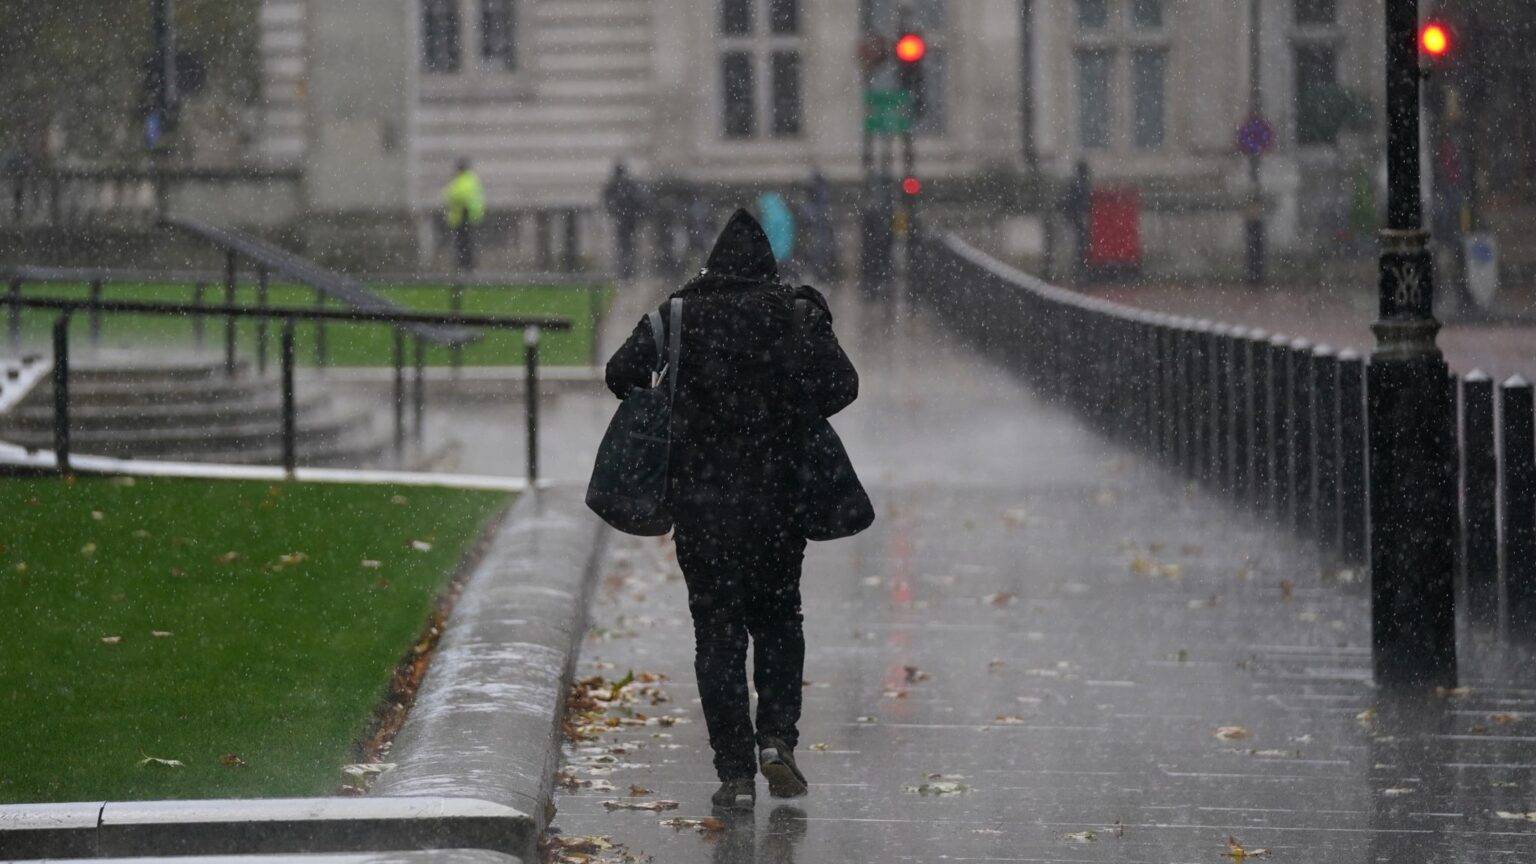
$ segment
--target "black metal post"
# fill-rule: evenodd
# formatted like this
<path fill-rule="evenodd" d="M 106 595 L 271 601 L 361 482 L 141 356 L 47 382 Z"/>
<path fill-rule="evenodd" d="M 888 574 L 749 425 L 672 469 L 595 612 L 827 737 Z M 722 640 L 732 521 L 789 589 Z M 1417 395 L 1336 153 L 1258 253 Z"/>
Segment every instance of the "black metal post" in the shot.
<path fill-rule="evenodd" d="M 449 302 L 451 314 L 457 315 L 461 313 L 463 304 L 464 287 L 460 279 L 456 277 L 449 289 Z M 457 377 L 462 366 L 463 354 L 463 345 L 456 341 L 450 348 L 450 364 L 453 375 Z"/>
<path fill-rule="evenodd" d="M 1313 398 L 1312 345 L 1307 340 L 1298 339 L 1291 343 L 1289 352 L 1290 402 L 1289 408 L 1291 489 L 1289 517 L 1293 529 L 1309 536 L 1313 518 L 1314 477 L 1312 462 L 1312 402 Z"/>
<path fill-rule="evenodd" d="M 1188 476 L 1198 481 L 1208 480 L 1211 459 L 1210 420 L 1211 396 L 1210 391 L 1210 372 L 1212 364 L 1212 324 L 1208 321 L 1199 321 L 1194 326 L 1190 334 L 1192 338 L 1192 348 L 1189 371 L 1190 381 L 1189 427 L 1192 439 L 1191 461 L 1188 467 Z"/>
<path fill-rule="evenodd" d="M 540 209 L 535 214 L 536 240 L 539 270 L 546 272 L 553 270 L 552 231 L 550 221 L 550 214 L 548 210 Z"/>
<path fill-rule="evenodd" d="M 205 325 L 204 316 L 200 314 L 193 314 L 192 319 L 192 325 L 195 350 L 202 351 L 205 346 Z M 204 305 L 205 301 L 206 284 L 200 280 L 194 283 L 192 302 L 195 307 L 200 307 Z"/>
<path fill-rule="evenodd" d="M 1339 508 L 1338 504 L 1339 388 L 1337 356 L 1331 347 L 1323 345 L 1314 349 L 1312 363 L 1312 463 L 1314 479 L 1313 498 L 1313 531 L 1319 546 L 1325 555 L 1335 554 L 1338 543 Z"/>
<path fill-rule="evenodd" d="M 1497 624 L 1499 603 L 1499 548 L 1497 519 L 1498 455 L 1496 450 L 1494 389 L 1491 377 L 1479 370 L 1474 370 L 1461 381 L 1461 432 L 1463 524 L 1463 574 L 1469 620 L 1474 624 L 1485 627 Z"/>
<path fill-rule="evenodd" d="M 53 371 L 54 411 L 54 438 L 57 470 L 68 475 L 71 469 L 70 460 L 70 417 L 68 329 L 70 317 L 67 312 L 58 316 L 53 327 L 53 342 L 54 356 Z"/>
<path fill-rule="evenodd" d="M 600 364 L 602 347 L 600 343 L 600 336 L 602 328 L 603 306 L 603 289 L 598 284 L 588 285 L 588 312 L 590 331 L 589 339 L 591 355 L 590 360 L 591 365 L 594 369 Z"/>
<path fill-rule="evenodd" d="M 320 319 L 316 321 L 315 342 L 315 363 L 317 368 L 324 369 L 328 364 L 327 320 Z M 324 310 L 327 304 L 327 297 L 323 292 L 317 289 L 314 296 L 314 307 L 319 310 Z"/>
<path fill-rule="evenodd" d="M 1289 366 L 1287 360 L 1290 340 L 1282 335 L 1274 335 L 1266 349 L 1269 383 L 1267 395 L 1270 429 L 1268 441 L 1269 458 L 1270 496 L 1267 507 L 1277 520 L 1283 521 L 1287 513 L 1291 494 L 1291 476 L 1289 460 L 1290 432 Z"/>
<path fill-rule="evenodd" d="M 1229 468 L 1231 455 L 1230 424 L 1230 408 L 1231 390 L 1229 381 L 1233 346 L 1231 328 L 1226 325 L 1217 325 L 1212 332 L 1212 358 L 1208 402 L 1211 421 L 1210 428 L 1210 449 L 1209 478 L 1215 488 L 1225 491 L 1230 488 Z"/>
<path fill-rule="evenodd" d="M 258 374 L 264 376 L 267 369 L 267 353 L 268 321 L 265 316 L 261 316 L 256 319 L 257 361 Z M 269 276 L 266 267 L 258 267 L 257 274 L 257 308 L 264 310 L 268 304 Z"/>
<path fill-rule="evenodd" d="M 284 322 L 280 338 L 280 351 L 282 402 L 282 454 L 284 471 L 291 480 L 296 474 L 296 413 L 294 377 L 294 356 L 295 352 L 294 337 L 295 322 L 289 317 Z"/>
<path fill-rule="evenodd" d="M 1503 477 L 1501 486 L 1503 541 L 1503 563 L 1509 634 L 1519 641 L 1536 640 L 1536 432 L 1532 385 L 1517 374 L 1500 387 L 1500 421 L 1502 428 L 1500 459 Z"/>
<path fill-rule="evenodd" d="M 413 403 L 413 427 L 416 442 L 419 448 L 423 440 L 424 428 L 425 389 L 424 383 L 426 342 L 422 337 L 418 336 L 414 340 L 414 354 L 413 358 L 414 374 L 412 399 Z"/>
<path fill-rule="evenodd" d="M 393 388 L 394 431 L 394 448 L 398 465 L 403 459 L 406 429 L 405 424 L 405 389 L 404 376 L 405 354 L 405 335 L 403 329 L 397 328 L 393 331 L 394 336 L 393 365 L 394 369 Z"/>
<path fill-rule="evenodd" d="M 1228 410 L 1228 434 L 1231 449 L 1228 464 L 1226 487 L 1231 495 L 1238 500 L 1245 500 L 1248 494 L 1250 455 L 1249 442 L 1252 424 L 1251 417 L 1251 370 L 1248 351 L 1249 331 L 1243 327 L 1234 327 L 1230 334 L 1228 352 L 1227 398 Z"/>
<path fill-rule="evenodd" d="M 564 236 L 564 242 L 562 250 L 562 270 L 567 273 L 575 273 L 579 268 L 580 251 L 579 246 L 579 210 L 572 208 L 565 211 Z"/>
<path fill-rule="evenodd" d="M 527 447 L 527 482 L 530 490 L 536 489 L 539 473 L 538 454 L 538 353 L 540 338 L 540 331 L 538 327 L 530 327 L 524 330 L 525 356 L 525 404 Z"/>
<path fill-rule="evenodd" d="M 1345 349 L 1338 356 L 1338 426 L 1340 534 L 1339 553 L 1342 562 L 1352 566 L 1364 563 L 1368 555 L 1366 529 L 1367 521 L 1365 397 L 1365 363 L 1353 350 Z"/>
<path fill-rule="evenodd" d="M 94 279 L 89 282 L 88 289 L 88 330 L 90 344 L 94 347 L 99 345 L 100 341 L 102 324 L 100 306 L 102 294 L 102 280 Z"/>
<path fill-rule="evenodd" d="M 236 370 L 236 319 L 235 314 L 228 314 L 225 321 L 225 372 L 228 377 L 234 377 Z M 231 252 L 226 255 L 225 284 L 225 306 L 235 306 L 238 269 L 238 262 L 236 254 Z"/>
<path fill-rule="evenodd" d="M 12 351 L 19 354 L 21 350 L 21 322 L 22 308 L 19 303 L 24 282 L 19 278 L 13 278 L 9 281 L 8 290 L 8 296 L 11 301 L 8 313 L 8 339 Z"/>
<path fill-rule="evenodd" d="M 1269 416 L 1270 410 L 1269 390 L 1268 335 L 1266 331 L 1255 329 L 1249 332 L 1247 343 L 1250 418 L 1249 431 L 1249 455 L 1248 474 L 1250 479 L 1248 503 L 1260 513 L 1267 505 L 1270 493 L 1271 471 L 1269 452 L 1271 446 Z"/>
<path fill-rule="evenodd" d="M 1440 326 L 1433 316 L 1433 265 L 1423 224 L 1420 184 L 1419 0 L 1389 0 L 1385 5 L 1388 211 L 1380 261 L 1380 315 L 1373 327 L 1377 342 L 1368 371 L 1367 392 L 1373 657 L 1377 682 L 1384 686 L 1454 686 L 1456 679 L 1454 589 L 1456 500 L 1454 483 L 1453 414 L 1447 386 L 1448 370 L 1435 341 Z"/>

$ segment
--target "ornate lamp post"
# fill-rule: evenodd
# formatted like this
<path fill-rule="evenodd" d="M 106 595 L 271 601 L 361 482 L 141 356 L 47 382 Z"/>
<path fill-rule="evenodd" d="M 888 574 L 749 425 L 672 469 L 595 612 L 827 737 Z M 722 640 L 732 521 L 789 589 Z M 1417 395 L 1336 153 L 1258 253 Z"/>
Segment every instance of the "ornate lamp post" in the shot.
<path fill-rule="evenodd" d="M 1377 683 L 1386 686 L 1455 686 L 1456 670 L 1453 570 L 1456 514 L 1453 392 L 1448 368 L 1435 340 L 1441 324 L 1432 316 L 1433 272 L 1420 189 L 1420 76 L 1418 0 L 1386 0 L 1386 96 L 1389 187 L 1387 225 L 1381 236 L 1379 320 L 1372 327 L 1377 342 L 1369 366 L 1368 386 L 1373 660 Z"/>

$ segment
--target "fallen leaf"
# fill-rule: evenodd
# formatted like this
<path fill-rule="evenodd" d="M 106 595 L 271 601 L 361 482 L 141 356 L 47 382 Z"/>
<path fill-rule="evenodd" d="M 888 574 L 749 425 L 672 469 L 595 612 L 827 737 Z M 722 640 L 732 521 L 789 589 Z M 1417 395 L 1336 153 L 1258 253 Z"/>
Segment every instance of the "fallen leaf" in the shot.
<path fill-rule="evenodd" d="M 362 777 L 381 774 L 396 768 L 396 763 L 356 763 L 342 766 L 341 771 L 352 776 Z"/>
<path fill-rule="evenodd" d="M 91 556 L 95 554 L 98 548 L 96 542 L 88 542 L 82 546 L 80 551 L 83 556 Z"/>
<path fill-rule="evenodd" d="M 1151 576 L 1155 571 L 1157 565 L 1153 560 L 1137 554 L 1129 563 L 1129 570 L 1132 575 L 1141 576 Z"/>
<path fill-rule="evenodd" d="M 905 675 L 905 679 L 907 683 L 917 683 L 930 680 L 931 675 L 915 666 L 908 665 L 904 667 Z"/>
<path fill-rule="evenodd" d="M 1291 602 L 1293 599 L 1295 585 L 1293 581 L 1288 579 L 1283 579 L 1280 583 L 1281 594 L 1283 602 Z"/>
<path fill-rule="evenodd" d="M 360 566 L 365 569 L 378 569 L 382 567 L 382 561 L 371 559 L 363 559 Z"/>
<path fill-rule="evenodd" d="M 678 830 L 694 829 L 703 834 L 707 835 L 725 830 L 726 826 L 722 820 L 714 817 L 706 817 L 701 819 L 682 817 L 673 817 L 659 821 L 660 825 Z"/>
<path fill-rule="evenodd" d="M 111 645 L 119 644 L 122 640 L 121 636 L 113 635 L 115 636 L 107 636 L 101 637 L 101 641 L 106 644 Z"/>
<path fill-rule="evenodd" d="M 1060 836 L 1063 841 L 1074 843 L 1090 843 L 1098 841 L 1097 833 L 1092 830 L 1085 830 L 1085 831 L 1069 833 Z"/>
<path fill-rule="evenodd" d="M 648 789 L 637 784 L 632 784 L 629 788 L 629 795 L 633 797 L 638 797 L 651 794 L 653 790 Z"/>
<path fill-rule="evenodd" d="M 1520 821 L 1536 822 L 1536 811 L 1522 812 L 1496 811 L 1495 814 L 1500 819 Z"/>
<path fill-rule="evenodd" d="M 228 565 L 242 556 L 236 551 L 232 550 L 218 556 L 214 559 L 216 563 Z"/>
<path fill-rule="evenodd" d="M 601 805 L 608 811 L 639 811 L 658 812 L 674 810 L 680 807 L 679 801 L 660 800 L 645 802 L 636 802 L 616 800 L 604 800 Z"/>
<path fill-rule="evenodd" d="M 185 767 L 184 763 L 176 759 L 163 758 L 144 755 L 142 759 L 137 763 L 139 766 L 152 765 L 158 765 L 173 768 L 180 768 Z"/>
<path fill-rule="evenodd" d="M 1011 592 L 1002 591 L 990 595 L 986 598 L 986 602 L 991 605 L 997 607 L 1006 607 L 1012 605 L 1016 602 L 1016 595 Z"/>
<path fill-rule="evenodd" d="M 147 539 L 152 535 L 146 529 L 140 528 L 132 532 L 132 536 L 138 539 Z"/>
<path fill-rule="evenodd" d="M 391 503 L 398 506 L 403 506 L 408 504 L 408 500 L 404 495 L 396 494 L 390 498 Z"/>
<path fill-rule="evenodd" d="M 173 635 L 173 631 L 157 630 L 151 630 L 151 635 L 156 638 L 166 638 Z"/>
<path fill-rule="evenodd" d="M 90 514 L 93 521 L 102 521 L 104 518 L 104 513 L 99 510 L 93 510 Z"/>
<path fill-rule="evenodd" d="M 230 768 L 246 767 L 248 763 L 242 758 L 236 754 L 232 753 L 228 753 L 221 756 L 219 759 L 220 764 Z"/>
<path fill-rule="evenodd" d="M 817 752 L 824 752 L 830 749 L 830 744 L 819 742 L 810 745 L 809 750 Z"/>
<path fill-rule="evenodd" d="M 1497 725 L 1502 726 L 1512 725 L 1520 720 L 1519 715 L 1508 713 L 1497 713 L 1490 716 L 1490 720 Z"/>
<path fill-rule="evenodd" d="M 1021 725 L 1027 721 L 1022 717 L 1014 715 L 997 715 L 993 722 L 1002 725 Z"/>
<path fill-rule="evenodd" d="M 301 563 L 308 559 L 306 554 L 297 551 L 289 554 L 280 555 L 278 561 L 285 566 Z"/>
<path fill-rule="evenodd" d="M 425 552 L 430 552 L 432 548 L 431 544 L 425 541 L 419 540 L 412 540 L 410 543 L 410 547 L 416 551 Z"/>
<path fill-rule="evenodd" d="M 1226 741 L 1242 740 L 1251 737 L 1251 733 L 1244 726 L 1224 726 L 1218 728 L 1214 734 L 1216 738 Z"/>
<path fill-rule="evenodd" d="M 1241 862 L 1248 858 L 1256 858 L 1269 857 L 1270 850 L 1261 848 L 1245 849 L 1234 836 L 1229 835 L 1226 842 L 1227 847 L 1222 856 Z"/>

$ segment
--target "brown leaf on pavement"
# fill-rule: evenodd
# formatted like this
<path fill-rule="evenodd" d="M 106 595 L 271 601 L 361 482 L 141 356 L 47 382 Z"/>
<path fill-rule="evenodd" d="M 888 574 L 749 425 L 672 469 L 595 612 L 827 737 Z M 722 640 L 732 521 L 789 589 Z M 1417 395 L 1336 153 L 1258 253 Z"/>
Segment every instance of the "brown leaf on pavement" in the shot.
<path fill-rule="evenodd" d="M 219 757 L 220 764 L 226 767 L 236 768 L 247 767 L 247 762 L 237 754 L 233 753 L 227 753 Z"/>
<path fill-rule="evenodd" d="M 1264 858 L 1270 856 L 1270 850 L 1262 848 L 1248 849 L 1242 846 L 1235 836 L 1229 835 L 1226 841 L 1227 848 L 1222 854 L 1227 857 L 1239 862 L 1243 861 L 1249 858 Z"/>
<path fill-rule="evenodd" d="M 1214 734 L 1216 738 L 1226 741 L 1243 740 L 1252 736 L 1246 727 L 1236 725 L 1219 727 Z"/>
<path fill-rule="evenodd" d="M 675 801 L 659 800 L 644 802 L 635 802 L 616 800 L 604 800 L 601 805 L 608 811 L 639 811 L 660 812 L 678 809 L 681 805 Z"/>

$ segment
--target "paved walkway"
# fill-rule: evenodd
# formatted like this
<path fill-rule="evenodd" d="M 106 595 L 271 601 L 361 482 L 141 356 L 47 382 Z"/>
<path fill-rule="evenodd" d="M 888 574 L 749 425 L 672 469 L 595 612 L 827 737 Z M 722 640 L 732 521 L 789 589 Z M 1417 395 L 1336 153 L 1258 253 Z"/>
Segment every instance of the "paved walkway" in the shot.
<path fill-rule="evenodd" d="M 919 319 L 890 329 L 869 311 L 839 301 L 838 328 L 864 377 L 861 401 L 835 420 L 877 501 L 881 519 L 858 539 L 811 546 L 804 582 L 808 651 L 800 760 L 814 787 L 809 797 L 785 803 L 761 796 L 755 815 L 697 827 L 658 824 L 670 818 L 705 819 L 714 782 L 692 674 L 692 637 L 672 550 L 664 541 L 623 538 L 611 545 L 578 674 L 620 678 L 627 670 L 666 678 L 625 688 L 633 701 L 607 711 L 671 718 L 618 727 L 567 751 L 575 789 L 559 796 L 556 824 L 565 835 L 606 835 L 632 854 L 662 862 L 1088 861 L 1211 862 L 1238 860 L 1227 839 L 1291 862 L 1536 862 L 1536 801 L 1536 672 L 1508 673 L 1529 658 L 1491 655 L 1465 678 L 1471 690 L 1401 706 L 1380 702 L 1368 684 L 1367 599 L 1354 574 L 1325 573 L 1288 539 L 1086 433 L 1071 417 L 1037 401 L 998 369 L 981 366 Z M 672 812 L 609 810 L 603 802 L 641 803 L 679 801 Z"/>

